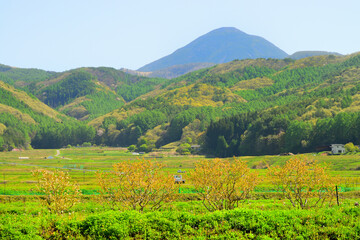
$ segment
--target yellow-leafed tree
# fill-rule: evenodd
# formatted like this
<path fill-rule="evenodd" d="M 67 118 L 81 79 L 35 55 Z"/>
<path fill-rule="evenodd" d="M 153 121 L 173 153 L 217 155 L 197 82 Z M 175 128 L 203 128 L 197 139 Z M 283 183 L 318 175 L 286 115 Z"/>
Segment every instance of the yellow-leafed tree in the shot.
<path fill-rule="evenodd" d="M 70 181 L 70 177 L 68 173 L 61 171 L 52 171 L 41 169 L 33 171 L 33 175 L 38 179 L 38 187 L 41 192 L 44 193 L 43 204 L 48 208 L 50 212 L 53 212 L 59 214 L 70 209 L 73 206 L 80 201 L 81 193 L 79 187 L 76 183 Z"/>
<path fill-rule="evenodd" d="M 164 166 L 163 164 L 157 163 L 147 160 L 140 160 L 135 162 L 127 161 L 115 164 L 112 172 L 98 172 L 97 177 L 98 181 L 104 195 L 107 198 L 112 202 L 128 209 L 143 211 L 147 207 L 152 210 L 156 210 L 163 206 L 163 204 L 172 201 L 176 192 L 175 190 L 174 177 L 163 172 L 160 171 Z"/>
<path fill-rule="evenodd" d="M 251 172 L 245 161 L 237 160 L 231 162 L 228 160 L 214 159 L 212 160 L 206 160 L 198 162 L 195 169 L 191 174 L 191 180 L 201 199 L 204 206 L 210 211 L 226 209 L 232 209 L 239 206 L 240 202 L 248 198 L 249 194 L 258 183 L 258 178 L 256 172 Z"/>
<path fill-rule="evenodd" d="M 317 206 L 322 206 L 327 201 L 331 202 L 331 200 L 335 198 L 335 187 L 337 180 L 329 175 L 326 166 L 322 166 L 315 161 L 304 158 L 294 157 L 287 161 L 283 167 L 277 166 L 269 168 L 268 174 L 272 180 L 274 185 L 277 186 L 279 191 L 291 202 L 292 206 L 304 209 Z"/>

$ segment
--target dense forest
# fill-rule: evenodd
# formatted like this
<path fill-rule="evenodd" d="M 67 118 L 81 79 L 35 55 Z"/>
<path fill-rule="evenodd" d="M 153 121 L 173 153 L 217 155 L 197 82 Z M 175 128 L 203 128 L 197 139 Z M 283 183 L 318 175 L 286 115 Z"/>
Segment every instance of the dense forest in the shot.
<path fill-rule="evenodd" d="M 354 137 L 340 135 L 333 129 L 344 128 L 339 122 L 328 124 L 326 134 L 334 134 L 331 138 L 318 131 L 323 122 L 354 114 L 358 111 L 358 100 L 360 55 L 344 57 L 325 56 L 296 61 L 290 59 L 278 60 L 259 60 L 260 64 L 253 61 L 248 65 L 242 61 L 236 61 L 191 73 L 169 81 L 162 85 L 162 91 L 143 100 L 136 100 L 120 109 L 89 123 L 105 133 L 97 138 L 98 143 L 126 146 L 133 144 L 139 149 L 150 151 L 176 141 L 179 148 L 199 143 L 203 146 L 204 152 L 218 156 L 276 154 L 289 151 L 294 152 L 314 151 L 317 146 L 333 143 L 360 142 Z M 149 121 L 140 122 L 143 116 Z M 304 136 L 297 136 L 299 130 Z M 150 116 L 149 111 L 155 113 Z M 189 153 L 190 149 L 184 151 Z"/>
<path fill-rule="evenodd" d="M 352 142 L 359 145 L 360 107 L 360 54 L 344 56 L 323 56 L 311 57 L 298 60 L 288 59 L 264 59 L 238 60 L 193 72 L 170 80 L 135 76 L 110 68 L 81 68 L 62 73 L 55 73 L 38 70 L 30 71 L 28 81 L 24 69 L 17 73 L 15 69 L 2 65 L 0 69 L 0 80 L 11 85 L 2 84 L 0 106 L 0 144 L 3 150 L 18 146 L 41 148 L 53 148 L 90 142 L 94 144 L 127 147 L 132 145 L 131 149 L 147 152 L 162 148 L 176 148 L 180 154 L 190 154 L 193 150 L 190 145 L 200 144 L 204 153 L 222 157 L 241 155 L 279 154 L 285 152 L 302 152 L 315 151 L 317 147 L 334 143 L 343 143 Z M 40 104 L 39 99 L 47 104 L 47 110 L 43 112 L 34 106 Z M 28 104 L 29 98 L 39 103 Z"/>
<path fill-rule="evenodd" d="M 70 118 L 55 111 L 32 96 L 27 95 L 26 93 L 15 89 L 4 83 L 0 82 L 0 151 L 9 150 L 16 148 L 23 148 L 27 149 L 32 147 L 37 148 L 57 148 L 70 144 L 74 145 L 81 144 L 88 141 L 93 141 L 95 134 L 95 129 L 83 123 Z"/>

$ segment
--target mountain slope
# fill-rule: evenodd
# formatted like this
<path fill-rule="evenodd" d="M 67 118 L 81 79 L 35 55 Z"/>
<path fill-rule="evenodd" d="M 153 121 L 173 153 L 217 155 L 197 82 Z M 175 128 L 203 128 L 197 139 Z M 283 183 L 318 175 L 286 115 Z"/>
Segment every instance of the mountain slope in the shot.
<path fill-rule="evenodd" d="M 249 35 L 235 28 L 228 27 L 230 28 L 222 28 L 214 30 L 198 38 L 184 47 L 177 50 L 173 53 L 167 56 L 146 65 L 139 69 L 137 71 L 147 72 L 151 72 L 177 65 L 192 63 L 201 63 L 205 62 L 210 63 L 222 63 L 229 62 L 235 59 L 258 58 L 283 58 L 288 56 L 286 53 L 268 41 L 261 37 Z"/>
<path fill-rule="evenodd" d="M 294 54 L 288 56 L 289 58 L 297 60 L 303 58 L 312 57 L 310 56 L 315 56 L 330 55 L 341 56 L 341 54 L 335 52 L 317 51 L 300 51 L 293 53 Z"/>
<path fill-rule="evenodd" d="M 10 150 L 16 147 L 23 148 L 37 147 L 46 148 L 52 148 L 61 147 L 68 144 L 80 144 L 93 138 L 95 134 L 94 129 L 80 122 L 70 118 L 56 111 L 40 101 L 35 97 L 27 94 L 26 92 L 16 89 L 12 86 L 0 81 L 0 151 L 6 150 Z"/>
<path fill-rule="evenodd" d="M 170 143 L 174 146 L 189 143 L 195 144 L 199 143 L 210 147 L 204 150 L 220 156 L 239 155 L 246 150 L 246 154 L 275 154 L 288 149 L 297 149 L 297 151 L 312 150 L 307 144 L 314 144 L 328 143 L 322 138 L 317 141 L 305 138 L 303 144 L 283 145 L 285 135 L 293 141 L 297 137 L 289 137 L 288 127 L 297 125 L 296 121 L 305 122 L 305 128 L 313 127 L 318 120 L 331 118 L 343 113 L 360 111 L 360 54 L 355 54 L 346 56 L 336 56 L 332 55 L 311 57 L 298 60 L 284 59 L 256 59 L 238 60 L 193 72 L 165 82 L 161 87 L 110 113 L 94 120 L 89 123 L 97 128 L 101 133 L 97 138 L 98 143 L 124 146 L 137 143 L 138 148 L 145 151 L 165 146 Z M 215 123 L 223 118 L 233 118 L 217 125 Z M 225 148 L 229 148 L 228 152 L 216 151 Z M 208 142 L 207 139 L 212 139 L 216 142 Z M 235 134 L 235 127 L 240 131 Z M 315 132 L 314 136 L 321 135 Z M 339 138 L 339 142 L 345 140 Z"/>
<path fill-rule="evenodd" d="M 0 65 L 0 80 L 8 83 L 18 88 L 34 95 L 43 102 L 69 116 L 74 117 L 80 120 L 89 120 L 105 114 L 117 108 L 121 107 L 124 103 L 132 100 L 141 95 L 153 90 L 156 86 L 164 81 L 164 79 L 154 78 L 150 78 L 139 76 L 134 76 L 112 68 L 101 67 L 97 68 L 81 68 L 59 73 L 51 72 L 35 69 L 28 69 L 14 68 L 4 65 Z"/>

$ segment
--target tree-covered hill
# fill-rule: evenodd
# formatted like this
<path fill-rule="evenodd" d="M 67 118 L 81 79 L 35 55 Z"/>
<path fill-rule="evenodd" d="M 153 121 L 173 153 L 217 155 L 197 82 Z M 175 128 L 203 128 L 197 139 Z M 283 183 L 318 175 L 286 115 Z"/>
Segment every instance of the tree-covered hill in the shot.
<path fill-rule="evenodd" d="M 329 55 L 333 55 L 340 56 L 342 55 L 336 52 L 318 51 L 298 51 L 288 56 L 289 58 L 297 60 L 303 58 L 314 56 Z"/>
<path fill-rule="evenodd" d="M 0 151 L 9 150 L 16 148 L 55 148 L 64 146 L 70 144 L 82 144 L 83 142 L 92 141 L 95 135 L 95 129 L 86 125 L 83 123 L 70 118 L 58 112 L 40 101 L 35 97 L 13 87 L 1 81 L 0 82 Z"/>
<path fill-rule="evenodd" d="M 360 145 L 360 119 L 360 53 L 345 56 L 325 55 L 298 59 L 257 59 L 237 60 L 192 72 L 170 80 L 130 75 L 112 68 L 82 68 L 60 73 L 39 72 L 42 78 L 35 78 L 36 72 L 30 74 L 32 80 L 27 81 L 24 75 L 9 83 L 18 88 L 2 83 L 2 97 L 0 103 L 0 133 L 5 146 L 28 146 L 49 148 L 88 141 L 93 143 L 114 146 L 131 146 L 145 152 L 163 148 L 176 148 L 179 153 L 188 154 L 194 151 L 190 146 L 201 144 L 203 152 L 218 156 L 276 154 L 283 152 L 299 152 L 314 151 L 316 147 L 333 143 L 342 143 L 353 142 Z M 2 65 L 0 79 L 10 79 L 6 72 L 17 73 L 14 69 Z M 68 116 L 83 120 L 88 120 L 88 125 L 82 122 Z M 10 139 L 20 137 L 24 140 L 16 142 Z M 27 83 L 19 85 L 19 81 Z M 38 99 L 49 105 L 42 104 Z"/>
<path fill-rule="evenodd" d="M 299 60 L 285 59 L 280 60 L 272 59 L 238 60 L 193 72 L 165 82 L 161 87 L 108 114 L 93 120 L 89 124 L 100 130 L 96 140 L 100 143 L 125 146 L 135 144 L 141 150 L 148 151 L 176 142 L 180 153 L 190 153 L 190 145 L 200 143 L 204 148 L 205 152 L 220 156 L 227 156 L 249 154 L 273 154 L 288 151 L 301 152 L 314 150 L 317 145 L 333 143 L 360 142 L 359 138 L 341 135 L 336 129 L 345 129 L 336 119 L 349 118 L 355 119 L 360 108 L 360 54 L 344 56 L 316 56 Z M 330 120 L 335 121 L 334 125 L 330 124 L 325 133 L 320 133 L 318 129 L 321 125 Z M 295 127 L 306 130 L 298 130 L 306 136 L 297 135 Z M 346 127 L 354 129 L 357 121 L 353 120 L 353 124 Z"/>
<path fill-rule="evenodd" d="M 94 68 L 83 68 L 67 71 L 62 73 L 48 72 L 36 69 L 28 69 L 14 68 L 3 65 L 0 65 L 0 80 L 10 84 L 21 90 L 31 93 L 43 102 L 65 114 L 80 120 L 89 120 L 105 114 L 117 108 L 141 95 L 153 90 L 160 83 L 164 82 L 164 79 L 156 78 L 150 78 L 131 75 L 119 70 L 104 67 Z"/>

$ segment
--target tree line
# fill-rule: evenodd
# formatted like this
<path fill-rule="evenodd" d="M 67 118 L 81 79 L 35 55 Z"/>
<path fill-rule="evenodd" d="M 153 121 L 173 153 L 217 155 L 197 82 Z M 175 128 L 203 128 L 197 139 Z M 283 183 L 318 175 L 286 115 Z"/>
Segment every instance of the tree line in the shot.
<path fill-rule="evenodd" d="M 334 116 L 321 118 L 315 122 L 298 120 L 297 118 L 302 112 L 296 112 L 289 107 L 284 107 L 264 112 L 253 112 L 241 114 L 231 117 L 224 118 L 218 121 L 211 122 L 206 132 L 206 139 L 205 141 L 206 151 L 220 157 L 227 157 L 245 155 L 255 155 L 278 154 L 287 152 L 300 153 L 316 151 L 318 147 L 326 146 L 336 143 L 345 144 L 349 142 L 356 144 L 360 144 L 360 112 L 353 113 L 349 112 L 339 113 Z M 299 109 L 306 108 L 306 101 L 300 104 Z"/>

